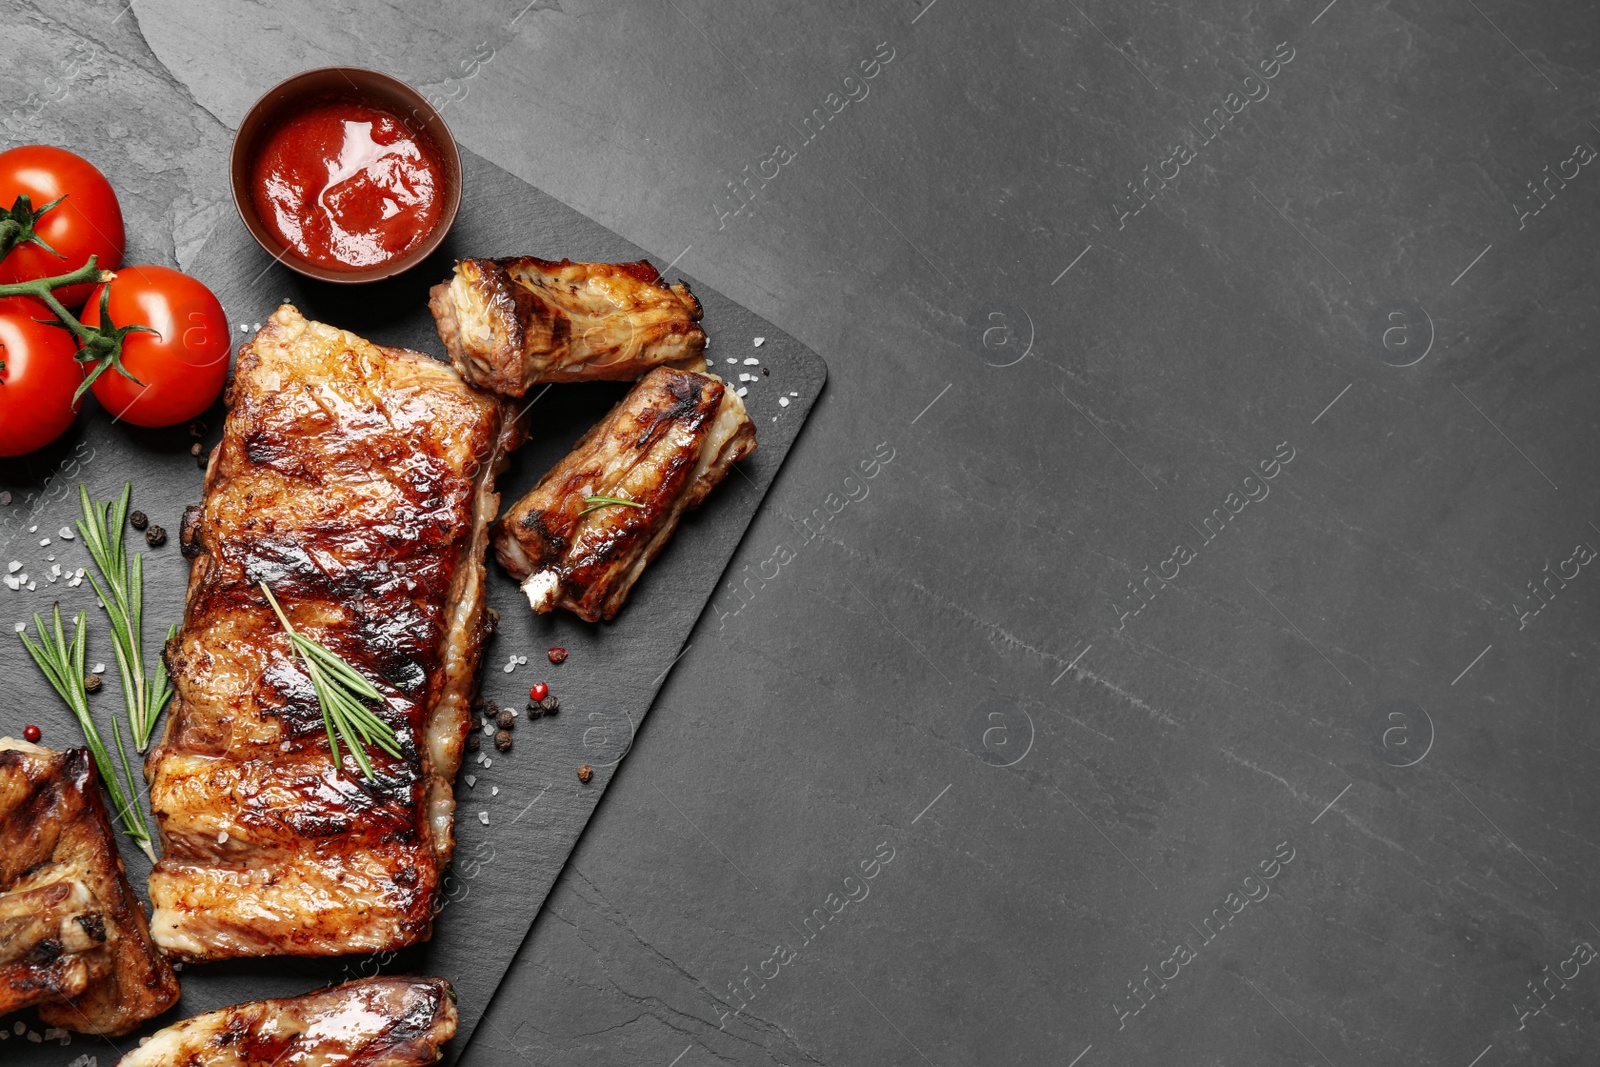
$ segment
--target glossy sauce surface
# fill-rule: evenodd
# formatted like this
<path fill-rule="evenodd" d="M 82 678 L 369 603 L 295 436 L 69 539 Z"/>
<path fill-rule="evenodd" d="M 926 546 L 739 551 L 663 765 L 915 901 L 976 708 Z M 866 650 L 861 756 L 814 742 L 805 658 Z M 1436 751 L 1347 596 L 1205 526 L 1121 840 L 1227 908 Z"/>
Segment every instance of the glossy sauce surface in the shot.
<path fill-rule="evenodd" d="M 424 240 L 439 221 L 444 193 L 442 167 L 437 151 L 425 136 L 410 132 L 394 115 L 356 103 L 333 103 L 312 108 L 288 118 L 267 139 L 254 167 L 252 186 L 256 208 L 265 225 L 282 242 L 310 262 L 332 269 L 356 269 L 374 266 L 399 257 Z"/>

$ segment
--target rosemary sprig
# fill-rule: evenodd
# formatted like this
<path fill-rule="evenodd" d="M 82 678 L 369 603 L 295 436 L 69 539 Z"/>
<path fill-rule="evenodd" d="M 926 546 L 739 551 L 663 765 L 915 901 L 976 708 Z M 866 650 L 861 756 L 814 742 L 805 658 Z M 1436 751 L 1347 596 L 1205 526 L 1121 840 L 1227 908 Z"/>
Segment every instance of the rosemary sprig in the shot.
<path fill-rule="evenodd" d="M 321 709 L 335 767 L 342 768 L 338 739 L 343 740 L 364 777 L 369 780 L 375 775 L 364 745 L 374 745 L 396 759 L 402 756 L 397 737 L 392 728 L 365 705 L 361 700 L 382 701 L 382 695 L 368 680 L 332 651 L 295 631 L 269 587 L 262 581 L 261 588 L 305 666 Z"/>
<path fill-rule="evenodd" d="M 53 606 L 53 627 L 48 629 L 36 611 L 33 616 L 34 626 L 39 635 L 37 643 L 23 630 L 19 635 L 28 652 L 78 721 L 104 784 L 111 797 L 125 833 L 137 842 L 154 865 L 156 858 L 151 842 L 151 834 L 142 809 L 138 804 L 139 789 L 127 757 L 120 729 L 113 718 L 113 731 L 116 748 L 121 760 L 121 777 L 104 744 L 89 711 L 84 668 L 88 626 L 84 612 L 79 612 L 74 621 L 74 637 L 69 645 L 65 636 L 59 604 Z"/>
<path fill-rule="evenodd" d="M 623 498 L 600 495 L 591 495 L 583 498 L 583 502 L 589 506 L 580 511 L 577 517 L 581 517 L 600 508 L 611 506 L 625 506 L 643 509 L 644 504 Z"/>
<path fill-rule="evenodd" d="M 111 624 L 113 647 L 119 670 L 132 739 L 140 752 L 147 749 L 160 713 L 173 693 L 162 659 L 158 654 L 153 670 L 146 672 L 142 643 L 142 553 L 134 553 L 130 562 L 125 549 L 125 524 L 131 498 L 131 483 L 126 483 L 119 499 L 102 503 L 93 502 L 86 487 L 80 484 L 80 502 L 83 518 L 75 524 L 100 576 L 87 575 L 105 609 Z M 175 626 L 168 630 L 169 640 L 176 630 Z"/>

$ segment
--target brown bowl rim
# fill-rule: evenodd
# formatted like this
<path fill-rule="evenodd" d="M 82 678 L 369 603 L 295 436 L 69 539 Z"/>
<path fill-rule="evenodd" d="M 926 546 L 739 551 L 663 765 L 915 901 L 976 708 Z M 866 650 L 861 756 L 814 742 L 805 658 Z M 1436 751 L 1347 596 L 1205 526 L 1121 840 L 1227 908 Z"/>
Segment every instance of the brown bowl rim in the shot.
<path fill-rule="evenodd" d="M 259 245 L 276 260 L 303 276 L 336 284 L 361 284 L 388 279 L 411 269 L 436 251 L 454 224 L 461 200 L 462 172 L 459 148 L 443 116 L 413 86 L 387 73 L 363 67 L 329 66 L 303 70 L 269 87 L 250 106 L 234 134 L 229 160 L 231 194 L 242 222 Z M 371 267 L 343 270 L 328 268 L 307 260 L 276 239 L 266 228 L 255 209 L 249 170 L 254 158 L 245 159 L 246 148 L 254 149 L 269 126 L 291 112 L 295 102 L 290 93 L 297 83 L 338 73 L 350 84 L 349 97 L 393 114 L 414 133 L 425 135 L 439 153 L 445 174 L 445 200 L 438 220 L 428 237 L 404 255 Z M 375 81 L 411 105 L 411 115 L 398 114 L 390 102 L 374 98 L 368 87 Z"/>

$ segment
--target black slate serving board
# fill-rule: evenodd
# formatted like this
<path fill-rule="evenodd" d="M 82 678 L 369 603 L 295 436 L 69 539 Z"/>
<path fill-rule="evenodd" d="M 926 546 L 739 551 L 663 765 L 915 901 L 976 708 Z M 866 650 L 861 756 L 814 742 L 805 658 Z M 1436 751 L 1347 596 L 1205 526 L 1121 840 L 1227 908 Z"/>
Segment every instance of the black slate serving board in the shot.
<path fill-rule="evenodd" d="M 489 563 L 489 600 L 502 620 L 485 653 L 481 693 L 507 707 L 522 708 L 530 684 L 545 680 L 562 702 L 561 714 L 531 722 L 519 715 L 513 752 L 502 754 L 484 737 L 485 767 L 469 753 L 457 785 L 459 846 L 431 943 L 398 954 L 318 960 L 242 960 L 184 970 L 182 1002 L 149 1030 L 215 1007 L 265 997 L 294 995 L 337 981 L 379 973 L 426 973 L 447 976 L 458 990 L 461 1024 L 446 1060 L 459 1057 L 673 664 L 825 383 L 825 363 L 793 338 L 721 295 L 688 279 L 703 304 L 712 366 L 735 386 L 749 384 L 745 402 L 757 426 L 759 447 L 680 528 L 613 624 L 589 625 L 564 614 L 534 616 L 513 580 Z M 101 500 L 134 483 L 133 505 L 173 533 L 165 547 L 151 550 L 130 530 L 130 547 L 146 552 L 146 647 L 153 650 L 167 624 L 180 618 L 188 567 L 175 546 L 181 510 L 200 499 L 203 472 L 189 451 L 193 440 L 184 426 L 156 432 L 114 423 L 92 404 L 65 438 L 33 457 L 0 461 L 0 488 L 13 498 L 0 508 L 0 574 L 15 559 L 37 588 L 0 591 L 0 658 L 9 698 L 0 714 L 0 736 L 37 722 L 53 748 L 82 743 L 76 724 L 29 660 L 12 630 L 59 599 L 65 613 L 90 611 L 89 662 L 107 664 L 106 687 L 92 699 L 104 732 L 123 711 L 107 629 L 88 582 L 69 588 L 67 575 L 90 562 L 80 542 L 57 535 L 78 516 L 77 486 L 81 481 Z M 498 167 L 464 150 L 465 194 L 451 236 L 431 259 L 402 277 L 368 286 L 335 286 L 304 279 L 271 260 L 232 216 L 213 235 L 191 268 L 221 299 L 240 343 L 286 298 L 306 314 L 386 344 L 443 354 L 425 303 L 427 288 L 448 276 L 455 257 L 528 254 L 606 262 L 647 258 L 640 249 Z M 610 383 L 557 386 L 529 395 L 532 437 L 499 481 L 503 508 L 522 495 L 626 389 Z M 65 1064 L 88 1054 L 105 1067 L 139 1035 L 110 1042 L 73 1034 L 71 1045 L 30 1039 L 44 1029 L 25 1016 L 1 1020 L 0 1060 L 23 1067 Z M 141 898 L 150 865 L 135 846 L 123 840 L 129 877 Z M 221 408 L 205 416 L 207 450 L 220 437 Z M 545 654 L 552 645 L 569 649 L 567 663 L 553 667 Z M 584 763 L 596 772 L 586 786 L 575 775 Z M 513 654 L 527 658 L 509 674 L 503 669 Z M 61 566 L 64 576 L 49 582 L 50 567 Z"/>

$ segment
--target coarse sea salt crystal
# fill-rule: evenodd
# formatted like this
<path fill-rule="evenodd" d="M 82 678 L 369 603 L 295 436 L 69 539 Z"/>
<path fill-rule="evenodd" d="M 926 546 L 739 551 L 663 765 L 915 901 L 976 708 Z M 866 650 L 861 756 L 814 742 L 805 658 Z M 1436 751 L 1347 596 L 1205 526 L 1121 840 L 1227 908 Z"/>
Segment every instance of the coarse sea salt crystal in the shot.
<path fill-rule="evenodd" d="M 737 364 L 738 362 L 737 357 L 727 357 L 727 364 Z"/>
<path fill-rule="evenodd" d="M 743 361 L 744 365 L 751 366 L 757 366 L 761 363 L 758 357 L 750 357 Z"/>
<path fill-rule="evenodd" d="M 516 660 L 519 665 L 525 665 L 528 661 L 526 656 L 517 656 Z"/>
<path fill-rule="evenodd" d="M 496 724 L 493 722 L 486 722 L 483 727 L 482 731 L 485 735 L 492 736 L 496 731 Z"/>
<path fill-rule="evenodd" d="M 753 341 L 754 347 L 761 347 L 765 343 L 766 337 L 755 337 Z"/>
<path fill-rule="evenodd" d="M 27 586 L 30 591 L 34 591 L 37 589 L 37 585 L 36 581 L 30 581 Z"/>
<path fill-rule="evenodd" d="M 489 825 L 489 815 L 487 811 L 480 811 L 478 814 L 479 821 L 484 825 Z"/>
<path fill-rule="evenodd" d="M 26 627 L 26 622 L 17 622 L 14 627 L 15 632 L 20 633 L 25 631 Z"/>
<path fill-rule="evenodd" d="M 747 373 L 739 373 L 739 380 L 742 382 L 749 382 L 752 376 Z"/>
<path fill-rule="evenodd" d="M 92 673 L 98 674 L 103 673 L 106 669 L 106 665 L 102 662 L 96 662 L 92 668 Z"/>
<path fill-rule="evenodd" d="M 8 573 L 15 573 L 20 570 L 21 570 L 24 565 L 22 562 L 14 560 L 8 564 Z"/>
<path fill-rule="evenodd" d="M 748 392 L 748 387 L 742 386 L 737 390 L 737 394 L 740 398 L 746 396 Z"/>
<path fill-rule="evenodd" d="M 790 401 L 788 397 L 780 397 L 779 402 L 780 406 L 786 407 L 790 405 Z"/>
<path fill-rule="evenodd" d="M 498 786 L 491 786 L 491 796 L 497 796 L 499 791 Z"/>
<path fill-rule="evenodd" d="M 465 783 L 471 788 L 475 787 L 476 775 L 468 774 L 464 776 Z"/>
<path fill-rule="evenodd" d="M 492 760 L 486 756 L 483 761 L 483 765 L 485 769 L 489 769 L 492 764 Z"/>
<path fill-rule="evenodd" d="M 504 673 L 512 673 L 516 667 L 515 661 L 511 662 L 508 662 L 503 668 Z"/>
<path fill-rule="evenodd" d="M 65 540 L 71 541 L 75 539 L 75 536 L 73 532 L 70 528 L 63 526 L 58 531 L 58 536 Z"/>

